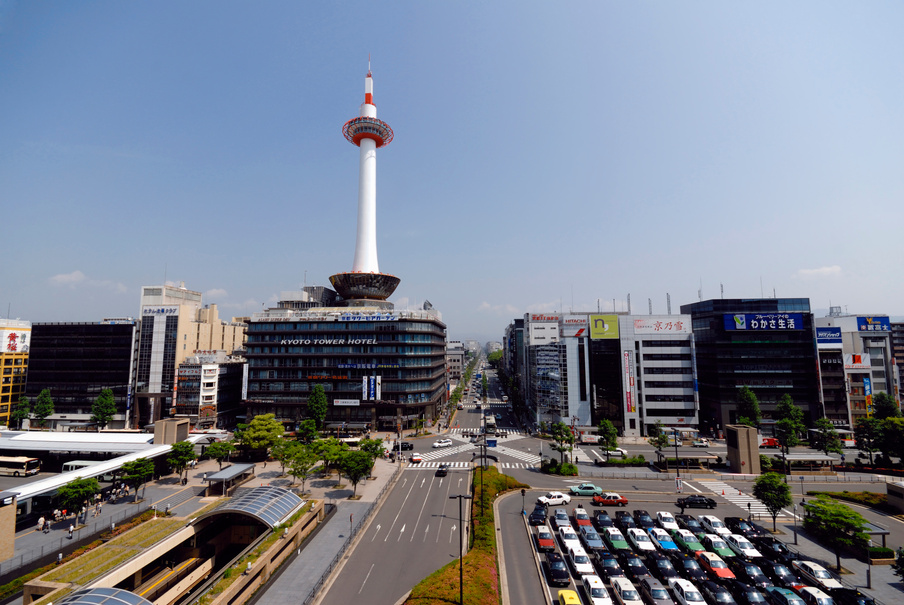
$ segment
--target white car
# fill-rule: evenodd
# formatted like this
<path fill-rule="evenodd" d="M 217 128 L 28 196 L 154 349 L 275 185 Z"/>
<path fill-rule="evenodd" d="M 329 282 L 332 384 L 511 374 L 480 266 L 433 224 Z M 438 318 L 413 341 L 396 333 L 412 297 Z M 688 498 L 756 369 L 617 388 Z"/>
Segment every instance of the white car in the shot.
<path fill-rule="evenodd" d="M 730 534 L 724 537 L 725 541 L 731 549 L 740 556 L 748 559 L 752 559 L 758 557 L 762 557 L 762 555 L 745 536 L 735 534 Z"/>
<path fill-rule="evenodd" d="M 576 532 L 569 526 L 559 527 L 559 536 L 562 546 L 564 552 L 567 552 L 572 549 L 578 549 L 583 550 L 581 542 Z"/>
<path fill-rule="evenodd" d="M 580 545 L 579 547 L 569 549 L 569 559 L 577 575 L 591 575 L 595 573 L 595 569 L 590 558 Z"/>
<path fill-rule="evenodd" d="M 433 443 L 431 447 L 436 448 L 450 447 L 453 445 L 453 441 L 450 439 L 442 439 Z"/>
<path fill-rule="evenodd" d="M 660 527 L 669 532 L 680 529 L 672 513 L 665 511 L 657 512 L 657 519 Z"/>
<path fill-rule="evenodd" d="M 818 564 L 808 561 L 796 560 L 792 562 L 792 567 L 801 574 L 802 578 L 813 583 L 824 590 L 828 589 L 843 588 L 842 584 L 835 579 L 825 568 Z"/>
<path fill-rule="evenodd" d="M 549 506 L 556 506 L 570 503 L 570 496 L 561 492 L 557 492 L 553 491 L 546 494 L 546 495 L 538 497 L 537 503 Z"/>
<path fill-rule="evenodd" d="M 629 455 L 625 449 L 621 448 L 615 448 L 608 450 L 608 455 L 611 457 L 628 457 Z"/>
<path fill-rule="evenodd" d="M 701 515 L 699 518 L 701 525 L 706 529 L 708 533 L 718 534 L 724 538 L 731 534 L 731 532 L 718 517 L 711 515 Z"/>
<path fill-rule="evenodd" d="M 584 589 L 590 600 L 590 605 L 612 605 L 612 600 L 601 579 L 598 575 L 584 575 L 581 579 Z"/>
<path fill-rule="evenodd" d="M 706 605 L 703 597 L 699 590 L 688 580 L 678 580 L 672 584 L 673 592 L 676 602 L 680 605 Z"/>
<path fill-rule="evenodd" d="M 640 593 L 630 580 L 624 577 L 612 577 L 611 584 L 616 599 L 620 605 L 644 605 Z"/>
<path fill-rule="evenodd" d="M 627 528 L 627 536 L 629 540 L 633 545 L 639 554 L 643 554 L 645 552 L 653 552 L 657 550 L 649 535 L 644 530 L 637 528 Z"/>

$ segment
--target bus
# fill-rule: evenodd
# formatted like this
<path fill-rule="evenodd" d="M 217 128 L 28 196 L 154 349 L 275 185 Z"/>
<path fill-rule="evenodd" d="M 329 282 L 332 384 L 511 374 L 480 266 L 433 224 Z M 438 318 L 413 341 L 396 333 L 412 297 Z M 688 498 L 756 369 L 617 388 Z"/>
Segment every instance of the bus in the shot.
<path fill-rule="evenodd" d="M 62 472 L 69 472 L 96 465 L 101 463 L 101 461 L 75 460 L 64 463 L 62 468 Z"/>
<path fill-rule="evenodd" d="M 485 416 L 485 433 L 492 435 L 496 433 L 496 420 L 494 416 Z"/>
<path fill-rule="evenodd" d="M 40 459 L 21 456 L 0 456 L 0 474 L 13 476 L 36 475 L 40 471 L 41 463 Z"/>

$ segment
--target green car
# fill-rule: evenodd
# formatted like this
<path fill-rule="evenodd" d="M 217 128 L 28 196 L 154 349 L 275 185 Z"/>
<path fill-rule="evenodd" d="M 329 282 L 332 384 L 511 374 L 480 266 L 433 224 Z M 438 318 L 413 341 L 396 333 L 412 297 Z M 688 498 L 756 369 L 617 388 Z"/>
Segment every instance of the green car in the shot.
<path fill-rule="evenodd" d="M 701 542 L 706 549 L 718 555 L 722 558 L 725 559 L 736 556 L 736 554 L 720 536 L 713 534 L 705 534 L 702 538 Z"/>
<path fill-rule="evenodd" d="M 579 485 L 570 487 L 570 494 L 578 496 L 589 496 L 602 495 L 603 489 L 591 483 L 583 483 Z"/>
<path fill-rule="evenodd" d="M 700 552 L 706 550 L 695 535 L 689 531 L 684 529 L 679 529 L 672 532 L 675 543 L 681 548 L 692 554 L 696 552 Z"/>
<path fill-rule="evenodd" d="M 615 552 L 622 550 L 631 552 L 632 550 L 626 539 L 625 539 L 620 530 L 614 527 L 604 527 L 602 535 L 605 541 L 609 545 L 611 552 Z"/>

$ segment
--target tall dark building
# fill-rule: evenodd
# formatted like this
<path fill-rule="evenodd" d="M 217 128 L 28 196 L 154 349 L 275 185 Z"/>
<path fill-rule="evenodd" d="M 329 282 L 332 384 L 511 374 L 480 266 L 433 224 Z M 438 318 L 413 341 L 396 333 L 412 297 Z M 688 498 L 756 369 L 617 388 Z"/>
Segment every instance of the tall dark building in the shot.
<path fill-rule="evenodd" d="M 805 413 L 805 423 L 809 426 L 824 415 L 820 394 L 813 316 L 807 298 L 781 299 L 715 299 L 681 306 L 681 312 L 691 315 L 696 349 L 701 429 L 716 431 L 737 420 L 737 399 L 740 388 L 747 385 L 757 395 L 764 418 L 763 428 L 768 434 L 777 402 L 787 393 Z"/>
<path fill-rule="evenodd" d="M 94 323 L 33 323 L 32 338 L 26 395 L 33 401 L 44 388 L 49 389 L 54 402 L 55 413 L 48 419 L 47 425 L 52 427 L 62 423 L 90 421 L 92 405 L 102 389 L 112 389 L 118 413 L 108 427 L 123 428 L 126 424 L 127 412 L 132 404 L 131 386 L 133 382 L 135 352 L 137 339 L 137 320 L 117 319 Z"/>

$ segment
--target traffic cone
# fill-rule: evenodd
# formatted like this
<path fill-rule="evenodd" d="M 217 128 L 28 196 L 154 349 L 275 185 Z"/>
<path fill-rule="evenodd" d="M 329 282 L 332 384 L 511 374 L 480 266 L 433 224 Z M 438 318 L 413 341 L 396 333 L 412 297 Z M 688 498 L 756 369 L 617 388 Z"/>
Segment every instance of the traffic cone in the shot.
<path fill-rule="evenodd" d="M 725 495 L 725 491 L 723 488 L 722 493 L 723 497 Z"/>

